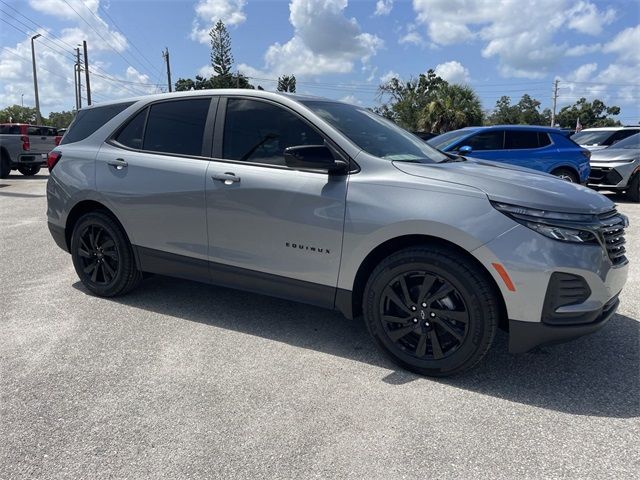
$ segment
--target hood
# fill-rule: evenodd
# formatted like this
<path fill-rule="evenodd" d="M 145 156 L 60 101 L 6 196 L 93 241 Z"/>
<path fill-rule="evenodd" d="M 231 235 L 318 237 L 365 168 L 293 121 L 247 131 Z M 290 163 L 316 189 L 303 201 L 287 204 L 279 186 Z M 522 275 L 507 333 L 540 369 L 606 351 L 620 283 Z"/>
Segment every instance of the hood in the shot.
<path fill-rule="evenodd" d="M 592 152 L 591 159 L 592 162 L 612 162 L 622 160 L 632 159 L 640 157 L 640 149 L 630 148 L 610 148 L 612 147 Z"/>
<path fill-rule="evenodd" d="M 592 152 L 597 151 L 599 151 L 607 148 L 607 146 L 605 145 L 580 145 L 580 147 L 584 148 Z"/>
<path fill-rule="evenodd" d="M 425 164 L 401 162 L 393 162 L 394 166 L 406 174 L 474 187 L 484 192 L 490 200 L 538 209 L 571 213 L 602 213 L 613 209 L 616 205 L 605 196 L 580 185 L 561 180 L 551 175 L 529 169 L 496 162 L 469 158 L 465 161 L 435 164 Z"/>

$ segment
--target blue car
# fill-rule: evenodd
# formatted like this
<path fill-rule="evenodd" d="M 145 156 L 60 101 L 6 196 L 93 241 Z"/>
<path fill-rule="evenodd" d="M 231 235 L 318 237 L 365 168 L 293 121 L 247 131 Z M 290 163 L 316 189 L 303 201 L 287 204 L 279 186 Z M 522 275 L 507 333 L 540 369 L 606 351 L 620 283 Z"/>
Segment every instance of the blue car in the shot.
<path fill-rule="evenodd" d="M 501 162 L 533 169 L 553 174 L 565 180 L 577 183 L 586 183 L 590 170 L 590 152 L 576 144 L 559 129 L 548 127 L 516 125 L 504 125 L 484 127 L 469 127 L 445 133 L 428 140 L 428 144 L 445 152 L 457 153 L 461 155 Z"/>

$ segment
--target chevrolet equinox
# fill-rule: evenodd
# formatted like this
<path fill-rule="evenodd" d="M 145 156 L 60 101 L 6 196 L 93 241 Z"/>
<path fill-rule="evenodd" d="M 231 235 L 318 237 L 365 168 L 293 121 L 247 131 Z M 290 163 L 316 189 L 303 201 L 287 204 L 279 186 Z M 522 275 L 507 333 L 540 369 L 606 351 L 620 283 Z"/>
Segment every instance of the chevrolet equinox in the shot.
<path fill-rule="evenodd" d="M 376 345 L 396 363 L 419 374 L 441 376 L 457 373 L 474 366 L 487 353 L 498 327 L 508 331 L 510 352 L 525 352 L 538 345 L 570 339 L 599 329 L 614 315 L 628 273 L 623 234 L 628 221 L 608 198 L 588 189 L 533 170 L 441 152 L 366 109 L 326 99 L 246 90 L 208 90 L 151 96 L 82 108 L 59 146 L 48 157 L 48 226 L 56 243 L 71 254 L 73 265 L 84 286 L 95 295 L 110 297 L 125 294 L 141 283 L 144 273 L 155 273 L 221 285 L 339 310 L 348 318 L 362 316 Z"/>

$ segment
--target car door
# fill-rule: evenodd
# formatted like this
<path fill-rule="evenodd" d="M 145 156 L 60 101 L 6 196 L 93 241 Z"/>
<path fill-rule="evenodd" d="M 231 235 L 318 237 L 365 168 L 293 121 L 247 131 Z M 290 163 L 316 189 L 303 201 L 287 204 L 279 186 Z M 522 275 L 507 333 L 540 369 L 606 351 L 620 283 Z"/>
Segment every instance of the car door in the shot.
<path fill-rule="evenodd" d="M 96 188 L 123 224 L 130 239 L 137 249 L 143 270 L 208 281 L 207 253 L 206 209 L 204 188 L 212 135 L 212 129 L 216 99 L 212 104 L 210 96 L 169 100 L 153 103 L 135 114 L 101 147 L 96 159 Z"/>
<path fill-rule="evenodd" d="M 468 156 L 491 160 L 500 160 L 504 144 L 504 130 L 483 130 L 458 142 L 451 150 L 459 151 L 459 149 L 465 146 L 471 147 L 472 151 Z"/>
<path fill-rule="evenodd" d="M 348 176 L 295 170 L 285 166 L 283 151 L 289 146 L 322 144 L 325 140 L 318 131 L 300 116 L 286 107 L 266 100 L 251 98 L 231 97 L 221 99 L 216 122 L 216 140 L 214 144 L 214 155 L 207 172 L 207 222 L 209 234 L 209 255 L 213 282 L 328 307 L 333 306 L 341 253 Z"/>
<path fill-rule="evenodd" d="M 507 129 L 505 132 L 505 146 L 502 157 L 503 161 L 508 163 L 541 171 L 549 172 L 554 165 L 561 160 L 559 155 L 558 148 L 551 146 L 552 143 L 547 132 L 538 132 L 533 130 L 513 129 L 514 130 Z"/>

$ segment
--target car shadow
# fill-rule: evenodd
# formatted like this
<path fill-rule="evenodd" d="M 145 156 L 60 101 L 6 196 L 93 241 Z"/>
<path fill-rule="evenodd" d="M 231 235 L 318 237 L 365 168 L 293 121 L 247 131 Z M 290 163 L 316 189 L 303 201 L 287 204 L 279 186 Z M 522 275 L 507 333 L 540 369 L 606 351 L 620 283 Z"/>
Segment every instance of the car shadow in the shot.
<path fill-rule="evenodd" d="M 479 365 L 467 373 L 446 379 L 428 379 L 398 368 L 375 349 L 360 318 L 350 322 L 336 312 L 259 295 L 161 276 L 155 276 L 144 281 L 138 289 L 125 296 L 112 300 L 129 306 L 252 335 L 393 370 L 380 380 L 390 384 L 399 385 L 415 381 L 427 382 L 434 381 L 502 399 L 546 409 L 580 415 L 627 418 L 640 416 L 640 322 L 623 315 L 616 315 L 601 331 L 566 344 L 538 348 L 526 354 L 512 355 L 507 352 L 507 333 L 498 332 L 493 347 Z M 77 281 L 73 286 L 86 293 L 84 286 Z"/>
<path fill-rule="evenodd" d="M 18 181 L 26 180 L 31 180 L 46 179 L 50 176 L 47 174 L 38 174 L 30 176 L 26 176 L 19 173 L 16 173 L 12 172 L 12 174 L 8 177 L 2 180 L 9 181 L 20 180 Z"/>

